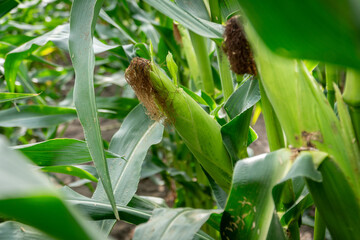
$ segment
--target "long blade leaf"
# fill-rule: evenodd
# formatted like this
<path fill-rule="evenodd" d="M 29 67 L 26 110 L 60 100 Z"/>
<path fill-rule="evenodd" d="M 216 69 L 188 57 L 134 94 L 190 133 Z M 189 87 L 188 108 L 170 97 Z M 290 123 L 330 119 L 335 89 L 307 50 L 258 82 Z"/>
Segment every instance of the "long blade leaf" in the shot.
<path fill-rule="evenodd" d="M 69 49 L 76 76 L 74 90 L 74 100 L 80 121 L 82 125 L 89 150 L 109 200 L 113 208 L 115 216 L 119 218 L 113 193 L 107 164 L 103 146 L 96 106 L 93 80 L 94 76 L 95 57 L 93 47 L 93 41 L 94 29 L 99 12 L 103 1 L 99 0 L 86 1 L 82 0 L 74 0 L 71 11 L 70 26 Z"/>

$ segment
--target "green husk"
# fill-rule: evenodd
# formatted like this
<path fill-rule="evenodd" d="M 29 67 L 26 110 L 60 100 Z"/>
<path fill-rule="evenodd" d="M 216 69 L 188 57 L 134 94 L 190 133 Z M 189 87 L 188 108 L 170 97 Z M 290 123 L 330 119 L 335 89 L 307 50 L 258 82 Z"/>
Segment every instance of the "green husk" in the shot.
<path fill-rule="evenodd" d="M 232 163 L 228 154 L 223 144 L 220 129 L 220 125 L 209 115 L 186 93 L 181 88 L 177 88 L 167 76 L 153 63 L 151 63 L 147 60 L 139 58 L 134 58 L 126 72 L 126 78 L 128 82 L 134 89 L 139 99 L 147 109 L 149 116 L 157 121 L 165 117 L 168 122 L 172 123 L 185 143 L 203 167 L 211 176 L 225 191 L 229 191 L 231 182 L 232 168 Z"/>
<path fill-rule="evenodd" d="M 343 96 L 344 100 L 348 105 L 352 123 L 355 131 L 357 144 L 359 144 L 360 138 L 360 96 L 359 92 L 360 88 L 360 72 L 350 69 L 347 70 L 346 82 Z"/>

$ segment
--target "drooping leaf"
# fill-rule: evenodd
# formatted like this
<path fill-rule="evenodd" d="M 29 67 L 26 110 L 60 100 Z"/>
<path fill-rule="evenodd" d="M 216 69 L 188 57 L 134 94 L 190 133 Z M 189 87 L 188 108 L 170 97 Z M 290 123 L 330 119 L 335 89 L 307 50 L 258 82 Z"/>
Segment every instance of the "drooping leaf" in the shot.
<path fill-rule="evenodd" d="M 38 96 L 38 94 L 34 94 L 18 93 L 0 93 L 0 103 L 4 102 L 17 100 L 20 99 L 28 98 Z"/>
<path fill-rule="evenodd" d="M 37 165 L 40 166 L 48 166 L 69 165 L 86 163 L 92 161 L 89 151 L 87 147 L 86 142 L 75 139 L 52 139 L 47 141 L 31 144 L 23 145 L 19 145 L 12 148 L 20 151 Z M 118 158 L 119 156 L 110 152 L 106 151 L 106 158 Z"/>
<path fill-rule="evenodd" d="M 4 218 L 8 218 L 37 228 L 56 238 L 63 239 L 105 239 L 96 230 L 87 224 L 85 220 L 68 206 L 54 189 L 46 178 L 35 170 L 26 160 L 26 159 L 17 152 L 9 149 L 3 138 L 0 141 L 1 156 L 0 154 L 0 215 Z"/>
<path fill-rule="evenodd" d="M 190 240 L 197 236 L 200 239 L 208 239 L 206 238 L 202 238 L 200 234 L 197 234 L 197 232 L 203 224 L 207 221 L 211 214 L 216 213 L 221 213 L 221 210 L 209 210 L 182 208 L 173 209 L 165 208 L 159 208 L 155 209 L 151 218 L 147 223 L 140 225 L 136 228 L 134 236 L 134 240 L 146 239 L 153 240 L 178 239 Z"/>
<path fill-rule="evenodd" d="M 58 107 L 47 106 L 37 105 L 24 105 L 17 108 L 12 108 L 0 111 L 0 126 L 5 127 L 15 127 L 38 128 L 44 128 L 52 126 L 75 119 L 76 119 L 76 110 L 72 108 Z"/>
<path fill-rule="evenodd" d="M 115 216 L 119 217 L 116 208 L 116 204 L 111 183 L 108 167 L 104 151 L 97 112 L 93 80 L 94 76 L 95 59 L 93 45 L 93 36 L 96 22 L 103 0 L 96 1 L 96 0 L 89 1 L 75 0 L 72 5 L 70 21 L 70 27 L 69 46 L 70 54 L 75 73 L 74 100 L 79 119 L 83 127 L 85 138 L 92 158 L 100 178 L 104 187 L 105 192 L 113 208 Z"/>

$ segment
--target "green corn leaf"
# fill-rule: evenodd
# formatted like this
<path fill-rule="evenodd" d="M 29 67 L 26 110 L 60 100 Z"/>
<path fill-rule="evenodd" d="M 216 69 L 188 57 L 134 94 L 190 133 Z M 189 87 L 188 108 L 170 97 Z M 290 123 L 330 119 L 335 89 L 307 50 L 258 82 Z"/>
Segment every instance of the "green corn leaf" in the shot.
<path fill-rule="evenodd" d="M 200 18 L 195 17 L 178 6 L 174 3 L 170 1 L 164 0 L 157 0 L 159 1 L 151 0 L 145 0 L 146 4 L 147 3 L 156 9 L 170 18 L 178 22 L 185 27 L 198 34 L 205 37 L 217 39 L 222 38 L 222 32 L 223 30 L 221 25 L 210 22 Z"/>
<path fill-rule="evenodd" d="M 108 110 L 116 112 L 116 114 L 111 114 L 110 117 L 115 117 L 119 119 L 121 119 L 125 118 L 128 114 L 139 102 L 137 99 L 129 98 L 123 98 L 115 96 L 113 97 L 96 97 L 96 104 L 98 109 L 101 109 Z"/>
<path fill-rule="evenodd" d="M 315 80 L 309 73 L 303 62 L 299 60 L 290 59 L 279 56 L 270 51 L 258 37 L 250 25 L 246 25 L 245 29 L 254 51 L 255 60 L 261 77 L 260 78 L 262 85 L 270 102 L 274 109 L 289 144 L 295 147 L 316 148 L 333 156 L 338 165 L 346 176 L 356 192 L 360 196 L 359 160 L 360 156 L 357 150 L 350 147 L 352 139 L 342 132 L 340 123 L 336 116 L 320 89 Z M 280 95 L 278 89 L 284 89 Z"/>
<path fill-rule="evenodd" d="M 34 94 L 18 93 L 0 93 L 0 103 L 11 101 L 27 98 L 38 96 L 40 94 Z"/>
<path fill-rule="evenodd" d="M 4 16 L 4 15 L 10 11 L 18 5 L 18 2 L 15 0 L 3 0 L 1 1 L 0 2 L 0 18 Z"/>
<path fill-rule="evenodd" d="M 206 101 L 200 96 L 195 93 L 189 89 L 183 86 L 181 86 L 182 89 L 197 102 L 200 104 L 209 106 L 210 107 Z"/>
<path fill-rule="evenodd" d="M 202 225 L 207 221 L 211 214 L 216 213 L 221 213 L 221 210 L 209 210 L 181 208 L 174 209 L 164 208 L 159 208 L 154 210 L 153 214 L 149 222 L 145 224 L 140 225 L 136 228 L 134 236 L 134 240 L 146 239 L 153 240 L 178 239 L 190 240 L 196 237 L 199 239 L 207 239 L 209 238 L 202 237 L 201 234 L 197 233 Z"/>
<path fill-rule="evenodd" d="M 231 121 L 226 124 L 222 126 L 221 131 L 222 137 L 225 145 L 234 163 L 239 159 L 247 157 L 247 146 L 252 142 L 256 140 L 257 136 L 253 129 L 249 127 L 254 105 L 260 100 L 260 92 L 257 78 L 256 80 L 251 78 L 244 83 L 233 93 L 225 104 L 224 107 L 231 119 Z"/>
<path fill-rule="evenodd" d="M 16 108 L 12 108 L 5 110 L 0 110 L 0 126 L 5 127 L 15 127 L 38 128 L 44 128 L 53 126 L 61 123 L 70 121 L 76 119 L 76 110 L 72 108 L 58 107 L 47 106 L 37 105 L 28 105 L 24 106 L 20 106 Z"/>
<path fill-rule="evenodd" d="M 113 212 L 110 204 L 106 201 L 95 200 L 81 195 L 70 188 L 65 187 L 60 190 L 66 197 L 68 203 L 72 205 L 90 217 L 94 220 L 115 219 L 115 216 Z M 140 224 L 146 222 L 150 218 L 151 214 L 151 207 L 148 207 L 148 209 L 123 206 L 117 205 L 117 210 L 121 220 L 134 224 Z M 140 202 L 141 198 L 137 197 L 135 201 Z"/>
<path fill-rule="evenodd" d="M 122 161 L 118 158 L 112 159 L 108 161 L 116 201 L 122 206 L 127 205 L 135 193 L 140 179 L 141 168 L 143 161 L 150 146 L 161 141 L 164 127 L 160 123 L 150 120 L 148 116 L 145 113 L 144 109 L 140 104 L 132 110 L 132 111 L 125 119 L 120 129 L 113 137 L 110 143 L 110 150 L 121 156 L 123 156 L 126 161 Z M 104 194 L 104 187 L 100 181 L 93 197 L 94 200 L 106 201 Z M 115 222 L 115 220 L 101 225 L 105 231 L 110 231 Z"/>
<path fill-rule="evenodd" d="M 266 239 L 267 240 L 287 240 L 287 239 L 283 230 L 283 228 L 279 220 L 278 216 L 276 212 L 274 212 L 273 215 Z"/>
<path fill-rule="evenodd" d="M 69 165 L 86 163 L 92 161 L 90 154 L 85 141 L 82 141 L 74 139 L 52 139 L 47 141 L 31 144 L 23 145 L 19 145 L 12 148 L 20 151 L 38 166 L 48 166 Z M 119 158 L 119 156 L 113 153 L 106 151 L 106 158 Z"/>
<path fill-rule="evenodd" d="M 115 133 L 110 143 L 109 150 L 122 157 L 127 161 L 123 161 L 119 164 L 120 159 L 113 159 L 108 162 L 109 167 L 112 178 L 112 184 L 114 187 L 114 193 L 117 203 L 121 205 L 126 205 L 131 199 L 134 194 L 135 194 L 140 177 L 141 168 L 143 161 L 150 146 L 161 141 L 163 130 L 163 126 L 159 123 L 149 119 L 150 118 L 146 115 L 142 105 L 138 105 L 125 119 L 117 133 Z M 104 200 L 104 189 L 100 183 L 95 192 L 93 198 Z"/>
<path fill-rule="evenodd" d="M 247 148 L 249 144 L 249 137 L 251 142 L 254 141 L 255 135 L 257 139 L 257 134 L 253 135 L 254 130 L 252 130 L 249 126 L 252 114 L 253 107 L 251 107 L 241 114 L 232 119 L 229 123 L 226 124 L 221 127 L 221 132 L 223 141 L 228 152 L 232 158 L 233 162 L 235 162 L 239 159 L 247 158 Z"/>
<path fill-rule="evenodd" d="M 304 210 L 309 207 L 313 205 L 313 201 L 307 189 L 304 188 L 305 184 L 304 178 L 311 179 L 312 181 L 321 182 L 322 178 L 321 174 L 315 168 L 312 158 L 310 154 L 307 155 L 310 157 L 298 157 L 295 161 L 291 168 L 284 178 L 273 188 L 272 193 L 278 214 L 281 216 L 280 221 L 282 225 L 287 227 L 291 224 L 298 224 L 299 219 L 302 215 Z M 292 158 L 296 157 L 294 154 Z"/>
<path fill-rule="evenodd" d="M 205 20 L 210 21 L 210 17 L 207 9 L 205 4 L 203 0 L 177 0 L 176 3 L 177 5 L 194 16 L 198 17 Z"/>
<path fill-rule="evenodd" d="M 42 166 L 41 171 L 45 172 L 49 172 L 60 173 L 78 177 L 81 178 L 90 180 L 94 182 L 98 182 L 98 179 L 90 173 L 87 171 L 79 167 L 67 165 L 68 166 L 53 166 L 43 167 Z"/>
<path fill-rule="evenodd" d="M 271 153 L 245 159 L 237 162 L 234 171 L 232 187 L 229 196 L 221 222 L 221 235 L 223 239 L 262 239 L 266 238 L 273 217 L 274 207 L 271 191 L 273 187 L 283 176 L 285 176 L 291 165 L 291 150 L 283 149 Z"/>
<path fill-rule="evenodd" d="M 136 42 L 133 38 L 133 37 L 129 35 L 127 31 L 121 27 L 113 20 L 112 21 L 111 17 L 102 9 L 101 8 L 99 16 L 104 20 L 115 27 L 117 29 L 118 29 L 122 37 L 122 38 L 126 39 L 130 41 L 134 44 L 136 44 Z"/>
<path fill-rule="evenodd" d="M 0 162 L 0 215 L 4 218 L 10 218 L 14 220 L 34 227 L 58 239 L 104 239 L 104 236 L 99 235 L 86 221 L 66 204 L 44 176 L 38 173 L 26 160 L 26 159 L 17 152 L 9 149 L 4 139 L 0 139 L 0 147 L 1 151 Z"/>
<path fill-rule="evenodd" d="M 304 178 L 317 208 L 320 212 L 321 216 L 334 239 L 353 239 L 354 236 L 358 236 L 359 232 L 358 226 L 359 220 L 356 216 L 360 215 L 360 205 L 347 179 L 333 160 L 329 158 L 327 154 L 317 151 L 315 152 L 301 152 L 296 158 L 292 167 L 286 175 L 272 190 L 274 201 L 278 202 L 281 194 L 283 183 L 291 179 L 293 180 L 300 177 Z M 291 221 L 293 217 L 299 214 L 298 210 L 302 207 L 301 204 L 308 205 L 310 200 L 305 193 L 304 198 L 298 198 L 298 204 L 291 208 L 283 215 L 282 220 L 285 223 Z M 314 168 L 318 166 L 318 171 Z"/>
<path fill-rule="evenodd" d="M 15 82 L 18 69 L 22 60 L 31 56 L 32 53 L 41 46 L 43 46 L 50 41 L 57 45 L 58 47 L 67 51 L 68 50 L 69 30 L 70 32 L 69 24 L 64 24 L 57 27 L 51 31 L 29 41 L 16 48 L 6 55 L 4 66 L 5 72 L 5 78 L 10 92 L 13 92 L 15 88 Z M 100 53 L 117 47 L 119 46 L 109 46 L 104 44 L 95 38 L 93 43 L 94 53 Z"/>
<path fill-rule="evenodd" d="M 156 208 L 164 208 L 168 207 L 166 204 L 165 200 L 162 198 L 147 196 L 142 196 L 134 195 L 130 202 L 129 202 L 127 206 L 138 209 L 149 210 L 151 211 L 155 209 Z"/>
<path fill-rule="evenodd" d="M 18 223 L 13 221 L 7 221 L 5 222 L 0 224 L 0 234 L 1 238 L 9 240 L 21 240 L 25 239 L 36 240 L 51 240 L 55 239 L 51 237 L 42 233 L 37 230 L 23 224 Z"/>
<path fill-rule="evenodd" d="M 279 2 L 275 1 L 249 0 L 235 0 L 240 4 L 243 11 L 260 36 L 270 49 L 280 55 L 302 59 L 309 59 L 332 63 L 359 69 L 360 63 L 360 55 L 359 51 L 360 46 L 359 23 L 358 12 L 359 14 L 360 5 L 358 1 L 345 0 L 341 1 L 331 0 L 326 2 L 321 0 L 289 1 L 283 1 Z"/>
<path fill-rule="evenodd" d="M 307 189 L 296 201 L 295 204 L 288 209 L 281 218 L 281 223 L 284 225 L 288 225 L 293 221 L 298 221 L 301 217 L 304 211 L 305 210 L 312 206 L 313 206 L 314 202 L 310 194 Z"/>
<path fill-rule="evenodd" d="M 95 0 L 91 1 L 75 0 L 72 5 L 70 21 L 70 29 L 69 46 L 70 54 L 75 73 L 74 100 L 79 119 L 83 127 L 85 137 L 88 147 L 96 168 L 105 190 L 105 192 L 113 208 L 115 216 L 119 217 L 116 209 L 116 205 L 105 155 L 102 140 L 97 113 L 93 80 L 94 75 L 95 59 L 93 47 L 93 37 L 96 21 L 102 4 L 101 0 L 97 1 Z"/>
<path fill-rule="evenodd" d="M 349 184 L 348 180 L 334 161 L 330 159 L 325 159 L 318 169 L 321 173 L 323 180 L 322 182 L 317 182 L 310 179 L 306 179 L 307 184 L 317 208 L 333 239 L 354 239 L 354 236 L 359 236 L 360 230 L 358 227 L 360 223 L 359 214 L 360 216 L 360 206 L 359 201 L 354 192 L 351 185 Z M 304 154 L 303 158 L 308 157 Z"/>
<path fill-rule="evenodd" d="M 258 81 L 259 80 L 250 78 L 237 89 L 230 97 L 226 103 L 225 102 L 224 108 L 230 117 L 232 119 L 245 111 L 257 103 L 260 99 L 261 98 L 260 93 Z"/>

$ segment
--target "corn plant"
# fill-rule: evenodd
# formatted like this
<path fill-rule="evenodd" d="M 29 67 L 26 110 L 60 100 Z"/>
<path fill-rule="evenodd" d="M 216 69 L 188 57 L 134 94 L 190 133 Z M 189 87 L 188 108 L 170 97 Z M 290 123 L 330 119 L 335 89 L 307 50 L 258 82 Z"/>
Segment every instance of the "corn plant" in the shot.
<path fill-rule="evenodd" d="M 302 225 L 313 226 L 314 239 L 357 239 L 360 234 L 360 143 L 360 69 L 358 12 L 359 4 L 355 1 L 322 1 L 198 0 L 194 1 L 178 0 L 122 0 L 24 1 L 0 0 L 0 107 L 0 149 L 0 239 L 107 239 L 117 221 L 124 221 L 137 225 L 132 239 L 299 239 Z M 170 208 L 163 199 L 146 197 L 136 194 L 140 180 L 145 177 L 160 178 L 175 193 L 174 206 Z M 264 118 L 270 152 L 254 156 L 250 145 L 259 137 L 252 127 L 261 112 Z M 122 124 L 108 142 L 102 137 L 100 118 L 114 120 Z M 64 138 L 69 122 L 78 119 L 85 139 Z M 70 175 L 81 179 L 74 183 L 66 184 L 55 173 Z M 84 185 L 91 191 L 91 197 L 84 196 L 70 187 Z"/>

